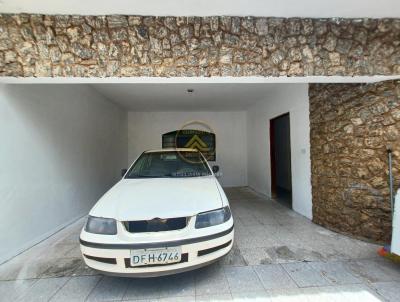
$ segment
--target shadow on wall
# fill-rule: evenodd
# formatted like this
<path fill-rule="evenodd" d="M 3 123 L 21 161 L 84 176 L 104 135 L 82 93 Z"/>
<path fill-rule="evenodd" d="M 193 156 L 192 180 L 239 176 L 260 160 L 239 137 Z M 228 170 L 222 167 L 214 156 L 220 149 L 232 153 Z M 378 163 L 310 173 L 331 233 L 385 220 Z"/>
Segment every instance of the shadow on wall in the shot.
<path fill-rule="evenodd" d="M 85 85 L 1 85 L 0 90 L 0 136 L 2 143 L 0 151 L 1 170 L 0 177 L 1 215 L 2 223 L 0 227 L 0 262 L 40 240 L 65 225 L 87 213 L 96 200 L 114 183 L 118 180 L 120 168 L 126 165 L 127 157 L 126 113 L 100 96 Z"/>

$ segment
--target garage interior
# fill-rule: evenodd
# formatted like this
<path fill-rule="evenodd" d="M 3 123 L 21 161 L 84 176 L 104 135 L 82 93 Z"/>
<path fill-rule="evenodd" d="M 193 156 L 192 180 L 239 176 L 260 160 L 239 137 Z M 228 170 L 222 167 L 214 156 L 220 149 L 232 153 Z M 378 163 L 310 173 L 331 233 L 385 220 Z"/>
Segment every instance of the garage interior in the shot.
<path fill-rule="evenodd" d="M 398 301 L 400 294 L 400 266 L 377 254 L 377 248 L 390 245 L 392 254 L 400 254 L 400 176 L 400 2 L 396 0 L 369 1 L 269 0 L 203 0 L 199 2 L 176 0 L 54 1 L 1 0 L 0 8 L 0 301 L 237 301 L 242 302 L 271 301 Z M 174 276 L 144 280 L 103 276 L 85 266 L 79 247 L 79 235 L 89 211 L 98 199 L 121 178 L 121 169 L 127 168 L 144 149 L 161 148 L 163 136 L 168 138 L 186 124 L 195 129 L 213 132 L 208 138 L 216 141 L 216 160 L 210 164 L 220 166 L 219 180 L 228 195 L 235 221 L 235 241 L 232 251 L 220 261 L 202 269 Z"/>
<path fill-rule="evenodd" d="M 0 293 L 6 293 L 19 301 L 30 301 L 34 296 L 40 301 L 76 300 L 81 301 L 148 299 L 174 299 L 185 301 L 223 301 L 252 299 L 277 298 L 306 294 L 316 297 L 349 299 L 359 295 L 370 301 L 380 301 L 387 291 L 386 285 L 400 281 L 400 273 L 395 265 L 376 258 L 377 245 L 353 239 L 328 230 L 312 223 L 308 84 L 248 83 L 110 84 L 2 84 L 0 115 L 4 125 L 0 130 L 0 135 L 3 139 L 2 154 L 1 192 L 3 199 L 1 233 L 2 238 L 0 276 Z M 187 121 L 201 120 L 215 130 L 217 159 L 215 163 L 221 167 L 222 175 L 219 179 L 229 197 L 235 219 L 236 242 L 232 251 L 223 261 L 204 269 L 168 278 L 157 278 L 152 281 L 130 280 L 101 276 L 84 265 L 80 255 L 78 237 L 88 211 L 102 194 L 118 181 L 121 169 L 126 167 L 144 150 L 161 147 L 161 134 L 178 129 Z M 281 150 L 279 135 L 291 140 L 284 145 L 291 150 L 282 151 L 290 154 L 292 204 L 288 204 L 287 193 L 274 192 L 274 187 L 285 183 L 278 180 L 281 166 L 287 169 L 288 165 L 282 162 L 275 165 L 276 183 L 272 183 L 270 126 L 281 117 L 286 124 L 275 132 L 275 150 Z M 17 222 L 14 213 L 18 213 L 24 218 Z M 286 130 L 290 117 L 290 133 Z"/>
<path fill-rule="evenodd" d="M 184 84 L 24 84 L 2 85 L 2 119 L 7 121 L 0 131 L 5 140 L 3 158 L 6 173 L 2 174 L 2 180 L 6 223 L 2 224 L 3 243 L 1 253 L 2 262 L 86 214 L 100 196 L 119 180 L 121 169 L 126 168 L 145 150 L 161 148 L 162 134 L 177 130 L 189 121 L 199 120 L 208 125 L 216 134 L 217 155 L 215 164 L 220 166 L 222 174 L 220 181 L 223 187 L 242 187 L 247 186 L 264 195 L 271 196 L 271 170 L 269 158 L 269 120 L 289 111 L 296 124 L 292 130 L 293 209 L 311 220 L 311 195 L 310 172 L 310 159 L 307 84 Z M 8 225 L 14 223 L 13 213 L 22 211 L 24 219 L 14 226 L 13 232 L 6 232 Z M 23 169 L 23 173 L 15 167 L 15 162 Z M 24 232 L 29 227 L 30 233 Z"/>

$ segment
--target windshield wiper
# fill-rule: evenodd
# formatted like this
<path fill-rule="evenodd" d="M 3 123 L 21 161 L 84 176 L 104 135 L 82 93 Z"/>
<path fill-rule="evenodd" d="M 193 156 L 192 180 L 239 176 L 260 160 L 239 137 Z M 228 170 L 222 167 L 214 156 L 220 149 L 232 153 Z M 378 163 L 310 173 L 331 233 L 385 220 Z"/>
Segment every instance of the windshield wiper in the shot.
<path fill-rule="evenodd" d="M 126 178 L 130 179 L 143 178 L 160 178 L 165 176 L 159 175 L 134 175 L 133 176 L 129 176 Z"/>
<path fill-rule="evenodd" d="M 157 175 L 135 175 L 125 177 L 128 179 L 149 178 L 180 178 L 197 177 L 208 176 L 212 174 L 189 174 L 191 173 L 185 174 L 179 174 L 167 173 L 169 174 Z"/>
<path fill-rule="evenodd" d="M 208 176 L 212 174 L 197 174 L 193 173 L 195 174 L 187 173 L 189 174 L 183 174 L 169 175 L 169 177 L 178 178 L 186 178 L 199 177 Z"/>

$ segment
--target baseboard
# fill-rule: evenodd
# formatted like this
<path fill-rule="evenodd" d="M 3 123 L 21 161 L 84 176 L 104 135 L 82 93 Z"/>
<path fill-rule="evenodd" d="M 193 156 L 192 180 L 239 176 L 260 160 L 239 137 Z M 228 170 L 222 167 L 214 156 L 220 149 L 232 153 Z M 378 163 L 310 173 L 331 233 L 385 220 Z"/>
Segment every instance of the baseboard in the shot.
<path fill-rule="evenodd" d="M 0 265 L 5 263 L 17 256 L 33 247 L 52 236 L 59 232 L 68 226 L 74 223 L 80 219 L 86 216 L 88 214 L 85 214 L 78 217 L 76 217 L 72 219 L 52 230 L 32 240 L 31 240 L 18 249 L 16 249 L 0 257 Z"/>

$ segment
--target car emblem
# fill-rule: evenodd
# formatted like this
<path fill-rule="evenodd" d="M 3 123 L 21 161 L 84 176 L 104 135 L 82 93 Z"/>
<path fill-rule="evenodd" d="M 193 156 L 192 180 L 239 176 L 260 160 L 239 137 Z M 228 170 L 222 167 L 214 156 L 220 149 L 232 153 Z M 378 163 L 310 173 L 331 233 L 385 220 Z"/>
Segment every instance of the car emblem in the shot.
<path fill-rule="evenodd" d="M 167 221 L 167 219 L 162 219 L 157 217 L 157 218 L 152 219 L 151 222 L 153 222 L 165 224 Z"/>

